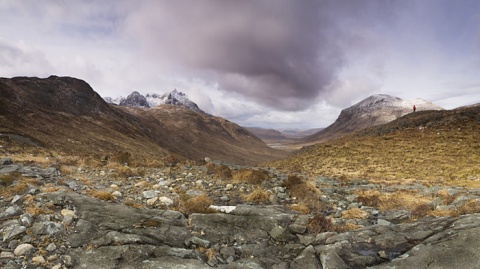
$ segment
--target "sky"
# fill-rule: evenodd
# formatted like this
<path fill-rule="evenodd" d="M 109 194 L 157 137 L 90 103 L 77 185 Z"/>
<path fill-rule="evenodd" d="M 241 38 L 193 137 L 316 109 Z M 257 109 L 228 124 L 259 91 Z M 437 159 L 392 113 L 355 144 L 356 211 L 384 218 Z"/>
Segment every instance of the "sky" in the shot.
<path fill-rule="evenodd" d="M 480 102 L 480 1 L 476 0 L 301 0 L 174 0 L 0 0 L 0 77 L 28 76 L 47 77 L 51 75 L 76 77 L 84 80 L 103 97 L 128 96 L 133 90 L 142 93 L 165 93 L 176 89 L 184 93 L 204 111 L 227 119 L 243 126 L 273 128 L 307 128 L 326 127 L 334 121 L 342 110 L 374 94 L 388 94 L 405 99 L 422 98 L 448 109 Z"/>

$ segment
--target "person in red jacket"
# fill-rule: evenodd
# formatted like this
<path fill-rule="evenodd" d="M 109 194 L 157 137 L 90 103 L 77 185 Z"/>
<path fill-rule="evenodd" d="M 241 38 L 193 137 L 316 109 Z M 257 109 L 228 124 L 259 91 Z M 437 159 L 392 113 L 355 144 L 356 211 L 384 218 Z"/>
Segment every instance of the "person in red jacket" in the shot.
<path fill-rule="evenodd" d="M 413 112 L 416 112 L 416 107 L 417 106 L 413 105 Z"/>

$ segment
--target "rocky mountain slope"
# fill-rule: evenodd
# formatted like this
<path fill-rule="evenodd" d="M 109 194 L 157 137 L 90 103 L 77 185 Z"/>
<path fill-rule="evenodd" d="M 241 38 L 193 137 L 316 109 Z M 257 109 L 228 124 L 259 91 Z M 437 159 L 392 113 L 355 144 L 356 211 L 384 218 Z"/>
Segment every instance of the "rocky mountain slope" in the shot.
<path fill-rule="evenodd" d="M 52 76 L 45 79 L 20 77 L 10 79 L 0 78 L 0 133 L 30 141 L 35 144 L 53 151 L 66 151 L 72 154 L 93 154 L 110 156 L 122 152 L 127 152 L 132 155 L 161 158 L 171 154 L 197 160 L 207 157 L 235 163 L 253 163 L 282 156 L 281 152 L 269 148 L 260 140 L 241 127 L 223 119 L 192 111 L 183 107 L 162 106 L 149 110 L 107 104 L 86 82 L 73 78 Z"/>
<path fill-rule="evenodd" d="M 417 112 L 427 110 L 442 110 L 443 108 L 422 99 L 407 100 L 383 94 L 379 94 L 371 96 L 352 106 L 341 111 L 340 115 L 335 122 L 326 128 L 310 136 L 304 138 L 301 142 L 308 143 L 317 143 L 322 142 L 343 136 L 343 135 L 352 133 L 359 130 L 373 126 L 390 122 L 409 113 L 413 112 L 413 106 L 416 105 Z"/>

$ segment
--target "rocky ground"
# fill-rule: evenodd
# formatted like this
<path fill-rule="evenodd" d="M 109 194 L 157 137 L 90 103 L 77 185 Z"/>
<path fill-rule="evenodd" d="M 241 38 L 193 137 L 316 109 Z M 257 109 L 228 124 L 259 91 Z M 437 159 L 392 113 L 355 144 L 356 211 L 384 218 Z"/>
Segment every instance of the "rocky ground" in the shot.
<path fill-rule="evenodd" d="M 480 191 L 456 187 L 428 187 L 417 184 L 382 186 L 363 180 L 352 180 L 345 182 L 323 177 L 309 179 L 319 191 L 324 211 L 314 214 L 292 210 L 301 198 L 292 195 L 284 183 L 289 176 L 267 168 L 268 178 L 257 185 L 225 179 L 208 173 L 206 165 L 182 164 L 174 167 L 130 169 L 120 167 L 96 168 L 52 165 L 48 167 L 25 163 L 14 163 L 9 157 L 0 160 L 0 175 L 4 175 L 2 184 L 6 186 L 0 199 L 0 268 L 277 268 L 453 268 L 479 268 L 480 226 L 480 214 L 467 214 L 451 217 L 423 217 L 405 207 L 390 209 L 372 206 L 360 197 L 359 191 L 379 191 L 389 193 L 412 191 L 425 197 L 432 197 L 427 204 L 429 208 L 437 210 L 461 211 L 468 202 L 480 200 Z M 211 198 L 214 210 L 210 213 L 197 213 L 181 207 L 182 199 L 202 196 Z M 266 190 L 268 197 L 261 201 L 250 201 L 244 197 L 258 189 Z M 453 198 L 448 203 L 436 196 L 441 191 Z M 18 176 L 13 182 L 6 182 L 13 174 Z M 321 229 L 327 227 L 345 227 L 345 229 Z M 229 166 L 234 171 L 245 167 Z"/>

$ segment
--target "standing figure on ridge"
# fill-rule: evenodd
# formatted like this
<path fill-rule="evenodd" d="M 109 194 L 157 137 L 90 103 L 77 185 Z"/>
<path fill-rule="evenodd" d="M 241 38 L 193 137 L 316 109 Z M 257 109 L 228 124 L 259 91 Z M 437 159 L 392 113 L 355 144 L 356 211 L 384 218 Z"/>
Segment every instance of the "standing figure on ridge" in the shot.
<path fill-rule="evenodd" d="M 416 112 L 416 107 L 417 106 L 413 105 L 413 112 Z"/>

